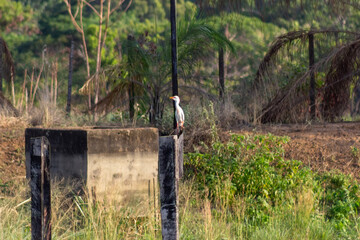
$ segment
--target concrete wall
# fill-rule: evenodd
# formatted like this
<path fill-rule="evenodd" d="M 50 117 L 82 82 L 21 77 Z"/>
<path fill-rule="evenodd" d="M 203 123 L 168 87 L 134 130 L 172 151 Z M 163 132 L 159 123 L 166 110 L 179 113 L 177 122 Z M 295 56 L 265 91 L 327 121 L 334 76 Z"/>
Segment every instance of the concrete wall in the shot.
<path fill-rule="evenodd" d="M 158 178 L 158 164 L 159 140 L 158 130 L 154 128 L 109 129 L 48 129 L 30 128 L 25 130 L 25 140 L 27 177 L 29 177 L 30 153 L 30 137 L 46 136 L 50 142 L 51 148 L 50 173 L 52 179 L 57 178 L 63 178 L 68 180 L 77 179 L 81 179 L 88 187 L 97 198 L 115 198 L 127 203 L 141 201 L 155 195 L 152 193 L 157 192 Z"/>
<path fill-rule="evenodd" d="M 88 167 L 87 184 L 89 188 L 94 189 L 97 194 L 104 195 L 113 199 L 116 197 L 127 203 L 141 201 L 149 195 L 149 189 L 154 191 L 154 179 L 157 186 L 158 166 L 158 154 L 159 148 L 158 137 L 158 130 L 154 128 L 143 128 L 141 129 L 127 129 L 117 130 L 111 129 L 93 130 L 89 130 L 87 135 L 88 149 Z"/>
<path fill-rule="evenodd" d="M 30 138 L 43 136 L 47 137 L 50 143 L 51 147 L 50 153 L 51 161 L 50 171 L 52 180 L 56 178 L 62 179 L 62 178 L 74 180 L 75 179 L 86 181 L 87 171 L 87 130 L 69 129 L 51 129 L 31 128 L 25 129 L 25 143 L 26 165 L 26 172 L 27 178 L 29 178 L 30 170 L 29 166 L 30 162 Z"/>

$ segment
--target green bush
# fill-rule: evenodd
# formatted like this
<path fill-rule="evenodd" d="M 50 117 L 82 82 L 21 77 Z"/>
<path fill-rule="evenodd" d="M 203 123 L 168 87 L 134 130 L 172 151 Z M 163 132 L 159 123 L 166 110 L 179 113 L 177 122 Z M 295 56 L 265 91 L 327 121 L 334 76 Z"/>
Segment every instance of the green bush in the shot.
<path fill-rule="evenodd" d="M 301 167 L 301 162 L 284 160 L 284 151 L 283 146 L 289 139 L 286 137 L 280 137 L 269 134 L 267 135 L 241 135 L 233 134 L 229 142 L 223 143 L 218 140 L 214 141 L 208 149 L 207 153 L 189 153 L 186 158 L 185 165 L 186 173 L 187 177 L 194 177 L 199 190 L 207 192 L 212 200 L 221 199 L 223 194 L 229 194 L 234 196 L 233 200 L 238 196 L 245 198 L 248 213 L 257 220 L 266 220 L 273 207 L 294 203 L 296 194 L 307 189 L 312 189 L 314 185 L 312 172 L 307 167 Z M 223 186 L 227 181 L 231 181 L 231 188 Z M 230 192 L 226 193 L 218 191 L 220 189 L 225 189 Z"/>
<path fill-rule="evenodd" d="M 215 207 L 221 204 L 230 208 L 239 198 L 243 200 L 246 207 L 245 213 L 247 221 L 254 223 L 266 223 L 276 213 L 285 209 L 290 210 L 295 207 L 303 193 L 310 193 L 313 199 L 307 208 L 310 208 L 311 215 L 322 214 L 339 230 L 349 229 L 358 215 L 358 211 L 360 206 L 359 187 L 358 183 L 351 177 L 336 173 L 315 173 L 298 161 L 294 160 L 284 160 L 284 146 L 290 139 L 269 134 L 265 135 L 243 135 L 233 134 L 227 143 L 221 142 L 214 131 L 212 146 L 205 146 L 205 151 L 201 153 L 187 153 L 185 160 L 185 177 L 194 179 L 196 188 L 202 192 L 204 197 L 208 197 Z"/>
<path fill-rule="evenodd" d="M 321 185 L 319 196 L 319 205 L 323 207 L 327 218 L 334 221 L 336 228 L 341 230 L 352 225 L 351 221 L 352 217 L 357 217 L 360 206 L 360 198 L 359 185 L 356 180 L 347 175 L 339 173 L 325 173 L 321 175 L 318 175 L 317 180 Z"/>

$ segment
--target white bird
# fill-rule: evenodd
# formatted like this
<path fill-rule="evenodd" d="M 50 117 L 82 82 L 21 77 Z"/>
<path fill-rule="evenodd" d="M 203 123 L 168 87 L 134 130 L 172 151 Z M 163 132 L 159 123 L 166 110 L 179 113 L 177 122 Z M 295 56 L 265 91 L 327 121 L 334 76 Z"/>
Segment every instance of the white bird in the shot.
<path fill-rule="evenodd" d="M 175 109 L 176 107 L 175 116 L 177 124 L 177 130 L 179 134 L 179 126 L 182 131 L 184 127 L 185 116 L 183 110 L 180 106 L 179 104 L 180 102 L 180 98 L 177 96 L 173 96 L 169 98 L 175 101 Z"/>

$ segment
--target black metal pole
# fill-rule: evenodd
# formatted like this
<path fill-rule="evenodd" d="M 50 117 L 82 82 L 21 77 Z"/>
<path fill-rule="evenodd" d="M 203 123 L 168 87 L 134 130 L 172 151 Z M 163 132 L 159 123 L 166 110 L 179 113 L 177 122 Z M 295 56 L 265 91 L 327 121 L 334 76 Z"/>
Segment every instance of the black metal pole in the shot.
<path fill-rule="evenodd" d="M 315 119 L 315 110 L 316 112 L 315 105 L 315 75 L 313 71 L 312 71 L 310 77 L 310 89 L 309 93 L 310 101 L 310 111 L 311 119 Z M 313 34 L 309 34 L 309 69 L 312 70 L 315 60 L 314 59 L 314 36 Z"/>
<path fill-rule="evenodd" d="M 171 32 L 171 43 L 172 63 L 172 92 L 173 96 L 178 95 L 178 89 L 177 70 L 177 53 L 176 24 L 176 1 L 174 0 L 170 0 L 170 12 Z M 176 127 L 176 120 L 174 116 L 174 130 Z M 175 111 L 175 101 L 174 103 L 174 113 Z"/>

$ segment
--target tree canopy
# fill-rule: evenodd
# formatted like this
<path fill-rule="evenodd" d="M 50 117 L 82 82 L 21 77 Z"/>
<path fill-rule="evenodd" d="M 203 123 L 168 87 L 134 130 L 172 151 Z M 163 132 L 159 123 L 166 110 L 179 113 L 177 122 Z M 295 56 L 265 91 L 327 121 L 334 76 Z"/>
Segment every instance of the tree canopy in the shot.
<path fill-rule="evenodd" d="M 331 88 L 330 79 L 335 82 L 344 74 L 352 74 L 343 96 L 349 100 L 343 101 L 341 111 L 335 116 L 340 117 L 353 99 L 353 90 L 358 78 L 355 73 L 357 64 L 357 31 L 359 24 L 360 8 L 354 0 L 331 1 L 296 0 L 292 1 L 252 0 L 238 1 L 224 0 L 177 0 L 179 59 L 182 91 L 189 90 L 188 100 L 196 96 L 191 92 L 196 91 L 213 100 L 218 91 L 218 48 L 227 46 L 224 57 L 225 67 L 226 88 L 231 101 L 241 113 L 260 112 L 278 96 L 289 88 L 302 76 L 302 84 L 292 87 L 299 93 L 301 89 L 307 88 L 308 69 L 307 36 L 311 30 L 315 35 L 315 57 L 317 66 L 329 66 L 322 68 L 318 67 L 316 73 L 316 88 Z M 150 79 L 161 76 L 164 81 L 169 77 L 169 69 L 162 65 L 170 54 L 168 41 L 170 34 L 169 12 L 170 7 L 169 2 L 164 0 L 137 1 L 125 0 L 118 11 L 114 11 L 109 17 L 108 25 L 99 25 L 98 13 L 100 1 L 84 2 L 82 17 L 84 36 L 76 29 L 69 15 L 69 9 L 63 0 L 52 0 L 44 2 L 37 0 L 8 1 L 0 0 L 0 39 L 7 43 L 7 47 L 12 56 L 14 68 L 14 84 L 16 99 L 21 99 L 26 92 L 30 96 L 39 77 L 38 87 L 50 89 L 56 76 L 59 105 L 65 105 L 67 88 L 68 64 L 71 40 L 74 40 L 73 87 L 74 100 L 85 110 L 86 97 L 79 91 L 84 85 L 90 88 L 86 83 L 95 72 L 99 71 L 99 98 L 106 102 L 106 96 L 118 90 L 124 78 L 130 80 L 123 87 L 134 84 L 135 103 L 142 107 L 143 114 L 153 111 L 154 107 L 144 93 L 156 88 L 149 83 Z M 253 103 L 254 84 L 259 84 L 261 75 L 262 97 Z M 71 1 L 71 11 L 78 21 L 80 16 L 78 1 Z M 334 71 L 336 62 L 331 58 L 321 61 L 327 56 L 337 57 L 343 71 Z M 336 52 L 335 48 L 341 46 L 349 46 L 348 54 Z M 129 39 L 133 39 L 138 49 L 134 52 L 129 51 Z M 129 101 L 131 92 L 125 91 L 118 100 Z M 105 40 L 101 45 L 100 52 L 98 46 L 99 32 Z M 125 109 L 130 105 L 117 103 L 112 105 Z M 350 53 L 354 53 L 351 58 L 354 62 L 346 62 Z M 323 104 L 322 112 L 332 111 Z M 159 83 L 164 90 L 163 94 L 167 94 L 165 85 Z M 322 96 L 329 98 L 333 94 L 329 92 Z M 5 91 L 4 95 L 9 97 L 12 91 Z M 90 70 L 86 69 L 87 55 Z M 25 102 L 18 100 L 17 107 Z M 135 67 L 135 62 L 141 65 Z M 305 89 L 302 95 L 307 95 Z M 100 59 L 96 60 L 99 52 Z M 192 24 L 202 22 L 200 25 Z"/>

